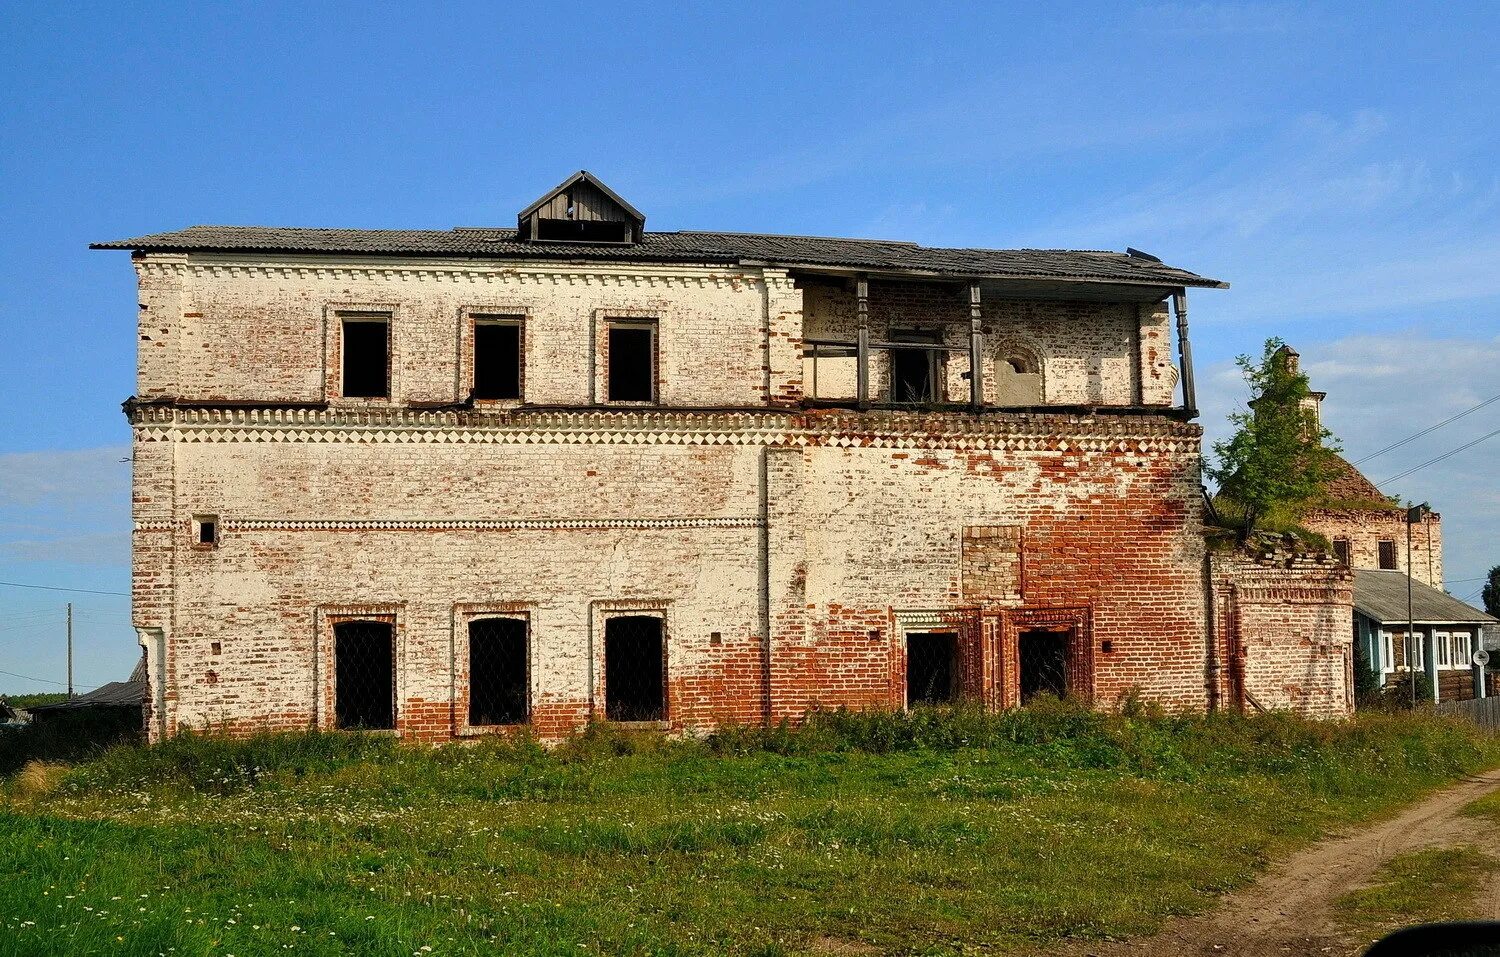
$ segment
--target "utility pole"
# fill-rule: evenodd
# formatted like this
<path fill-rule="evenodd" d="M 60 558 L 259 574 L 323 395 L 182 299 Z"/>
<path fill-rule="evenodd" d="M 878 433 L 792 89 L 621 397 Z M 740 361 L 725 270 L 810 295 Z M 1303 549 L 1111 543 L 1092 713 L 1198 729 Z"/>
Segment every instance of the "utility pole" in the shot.
<path fill-rule="evenodd" d="M 1412 566 L 1411 556 L 1412 544 L 1412 525 L 1417 522 L 1421 522 L 1425 513 L 1430 510 L 1429 505 L 1425 503 L 1408 508 L 1406 515 L 1406 561 L 1408 624 L 1406 635 L 1407 645 L 1407 661 L 1411 690 L 1411 704 L 1414 709 L 1417 702 L 1417 690 L 1416 673 L 1413 661 L 1412 651 L 1414 644 L 1413 632 L 1414 628 L 1412 605 L 1413 605 Z M 1434 696 L 1436 697 L 1436 680 L 1434 680 Z M 1424 654 L 1424 666 L 1428 663 Z"/>
<path fill-rule="evenodd" d="M 68 602 L 66 608 L 67 656 L 67 697 L 71 700 L 74 696 L 73 661 L 72 603 Z"/>

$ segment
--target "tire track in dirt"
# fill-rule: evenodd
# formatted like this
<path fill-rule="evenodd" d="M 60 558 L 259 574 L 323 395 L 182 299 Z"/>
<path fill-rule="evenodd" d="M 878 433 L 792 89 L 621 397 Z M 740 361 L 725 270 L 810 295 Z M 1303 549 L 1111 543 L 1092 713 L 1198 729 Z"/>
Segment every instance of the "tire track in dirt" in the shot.
<path fill-rule="evenodd" d="M 1464 779 L 1376 825 L 1328 838 L 1271 867 L 1259 880 L 1224 897 L 1213 911 L 1194 917 L 1173 919 L 1154 936 L 1125 941 L 1088 944 L 1070 943 L 1046 952 L 1061 957 L 1197 957 L 1208 955 L 1240 957 L 1347 957 L 1361 953 L 1368 940 L 1348 940 L 1341 932 L 1332 904 L 1343 894 L 1370 881 L 1382 864 L 1398 855 L 1412 851 L 1464 842 L 1471 834 L 1473 822 L 1460 815 L 1465 805 L 1500 788 L 1500 768 Z M 1500 919 L 1500 880 L 1491 880 L 1485 897 L 1486 917 Z"/>

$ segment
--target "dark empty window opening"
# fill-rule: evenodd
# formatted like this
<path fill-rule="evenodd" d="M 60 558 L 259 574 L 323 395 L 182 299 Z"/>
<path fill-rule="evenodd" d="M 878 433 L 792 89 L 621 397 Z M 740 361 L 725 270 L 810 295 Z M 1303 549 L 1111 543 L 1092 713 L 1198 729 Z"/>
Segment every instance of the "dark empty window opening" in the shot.
<path fill-rule="evenodd" d="M 952 633 L 911 633 L 906 636 L 907 646 L 907 707 L 947 704 L 956 701 L 958 696 L 958 649 L 957 636 Z"/>
<path fill-rule="evenodd" d="M 937 376 L 938 352 L 923 349 L 892 349 L 890 353 L 890 387 L 891 401 L 895 403 L 912 404 L 931 403 L 937 401 Z M 894 334 L 895 340 L 930 343 L 934 341 L 934 337 L 918 333 Z"/>
<path fill-rule="evenodd" d="M 609 401 L 636 402 L 650 402 L 655 400 L 655 369 L 654 326 L 649 324 L 611 324 L 608 329 L 607 395 Z"/>
<path fill-rule="evenodd" d="M 1347 539 L 1334 539 L 1333 544 L 1333 549 L 1336 560 L 1342 565 L 1347 567 L 1351 565 L 1351 557 L 1350 544 Z"/>
<path fill-rule="evenodd" d="M 388 321 L 376 318 L 344 319 L 342 326 L 342 395 L 348 397 L 389 398 L 389 358 Z"/>
<path fill-rule="evenodd" d="M 1379 569 L 1392 570 L 1397 569 L 1397 558 L 1396 545 L 1393 540 L 1381 540 L 1378 547 L 1379 551 Z"/>
<path fill-rule="evenodd" d="M 592 220 L 542 219 L 537 220 L 537 239 L 548 241 L 594 243 L 629 243 L 629 223 Z"/>
<path fill-rule="evenodd" d="M 519 724 L 528 721 L 528 650 L 527 621 L 517 618 L 483 618 L 469 622 L 469 725 L 474 726 Z"/>
<path fill-rule="evenodd" d="M 204 515 L 194 517 L 195 535 L 195 544 L 200 547 L 217 547 L 219 538 L 218 534 L 219 524 L 216 516 Z"/>
<path fill-rule="evenodd" d="M 613 721 L 662 721 L 666 715 L 665 686 L 665 664 L 662 619 L 653 616 L 629 615 L 609 618 L 605 624 L 605 698 L 607 719 Z"/>
<path fill-rule="evenodd" d="M 521 398 L 521 325 L 517 322 L 501 322 L 475 322 L 474 333 L 473 398 L 480 400 L 517 400 Z"/>
<path fill-rule="evenodd" d="M 337 728 L 374 730 L 395 729 L 394 646 L 394 626 L 388 622 L 365 620 L 337 622 L 334 627 L 335 657 L 335 719 Z"/>
<path fill-rule="evenodd" d="M 1019 639 L 1020 701 L 1024 706 L 1041 693 L 1059 698 L 1066 697 L 1068 690 L 1067 657 L 1070 634 L 1064 631 L 1035 630 L 1022 632 Z"/>

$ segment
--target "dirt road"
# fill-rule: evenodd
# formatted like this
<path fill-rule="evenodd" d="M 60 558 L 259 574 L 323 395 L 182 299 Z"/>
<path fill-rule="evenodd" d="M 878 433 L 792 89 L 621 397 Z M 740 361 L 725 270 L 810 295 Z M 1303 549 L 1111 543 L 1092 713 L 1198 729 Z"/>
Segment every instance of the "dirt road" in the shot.
<path fill-rule="evenodd" d="M 1343 894 L 1370 881 L 1384 861 L 1410 851 L 1471 840 L 1475 822 L 1459 815 L 1464 806 L 1489 792 L 1500 790 L 1499 769 L 1467 779 L 1374 826 L 1325 840 L 1272 867 L 1262 879 L 1224 898 L 1213 912 L 1197 917 L 1174 919 L 1157 935 L 1128 942 L 1067 946 L 1052 953 L 1074 957 L 1198 957 L 1204 955 L 1243 957 L 1345 957 L 1361 953 L 1368 940 L 1347 940 L 1340 935 L 1333 904 Z M 1500 919 L 1500 883 L 1491 883 L 1484 903 L 1486 917 Z"/>

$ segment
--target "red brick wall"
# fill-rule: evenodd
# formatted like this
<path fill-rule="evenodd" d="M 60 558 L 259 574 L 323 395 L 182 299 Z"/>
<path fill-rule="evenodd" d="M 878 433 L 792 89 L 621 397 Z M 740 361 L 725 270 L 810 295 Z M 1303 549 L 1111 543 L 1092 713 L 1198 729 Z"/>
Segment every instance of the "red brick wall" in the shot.
<path fill-rule="evenodd" d="M 1077 692 L 1106 707 L 1133 689 L 1176 709 L 1205 707 L 1196 428 L 1164 419 L 1011 415 L 976 423 L 965 415 L 730 415 L 692 419 L 711 428 L 687 442 L 679 419 L 667 413 L 357 413 L 300 413 L 296 429 L 273 413 L 138 412 L 138 482 L 143 489 L 172 486 L 174 502 L 140 499 L 137 511 L 137 623 L 168 635 L 168 726 L 289 728 L 329 724 L 331 707 L 330 614 L 393 615 L 398 627 L 398 728 L 417 738 L 463 735 L 462 617 L 476 610 L 524 611 L 531 623 L 533 726 L 552 736 L 600 715 L 603 616 L 645 607 L 659 610 L 667 624 L 670 725 L 683 730 L 800 716 L 811 706 L 899 707 L 905 702 L 905 630 L 953 630 L 960 636 L 967 693 L 991 704 L 1014 704 L 1016 636 L 1037 615 L 1072 629 L 1078 649 Z M 1020 581 L 963 581 L 962 546 L 965 528 L 1018 527 Z M 218 515 L 219 547 L 194 548 L 190 513 Z"/>
<path fill-rule="evenodd" d="M 1276 544 L 1256 543 L 1251 550 L 1213 556 L 1215 655 L 1216 693 L 1224 707 L 1286 709 L 1311 716 L 1328 717 L 1348 715 L 1353 709 L 1353 613 L 1352 574 L 1324 554 L 1302 552 L 1285 542 Z"/>

